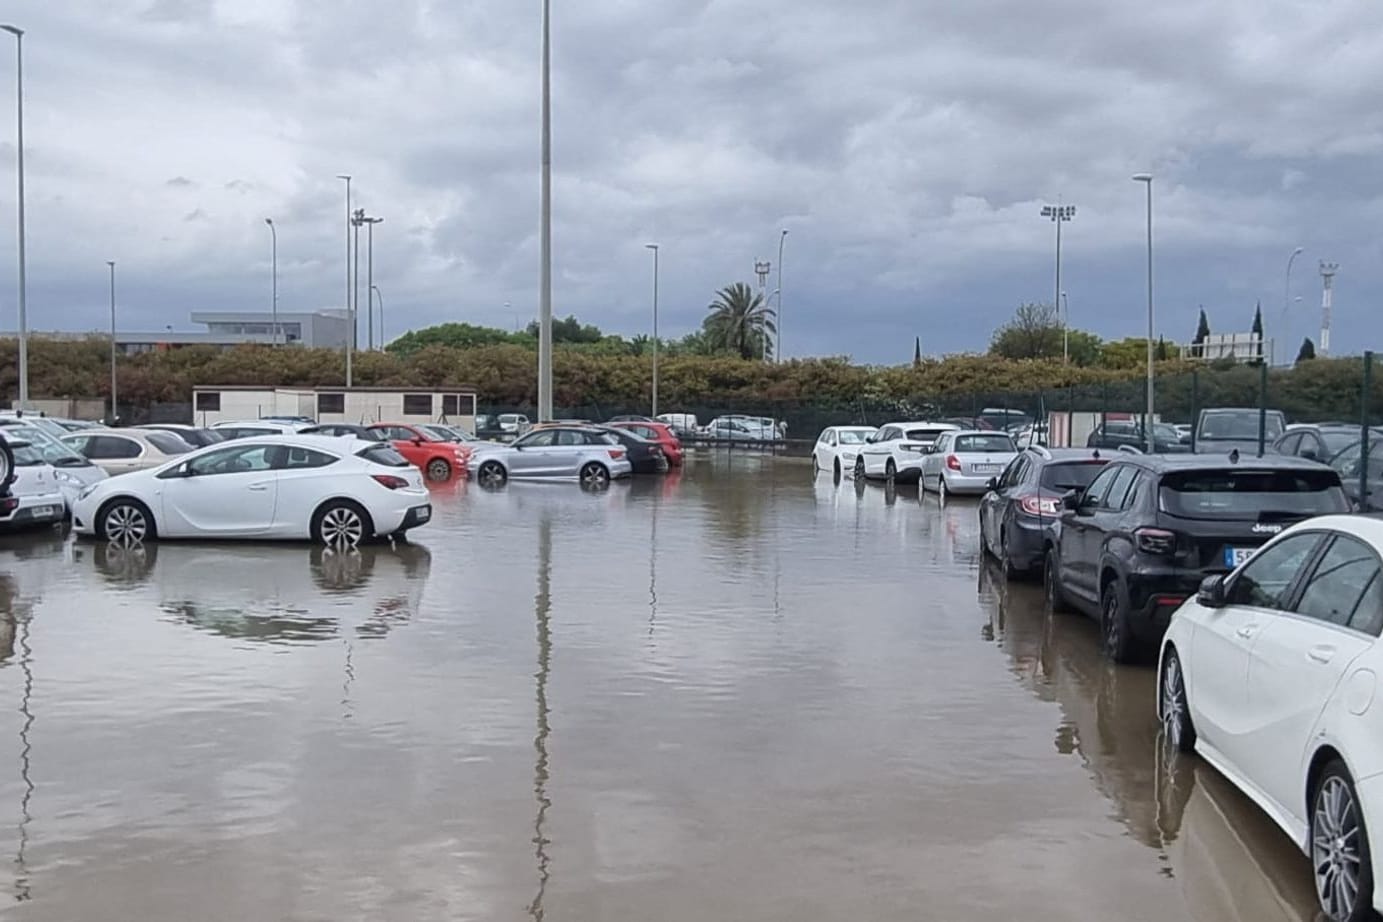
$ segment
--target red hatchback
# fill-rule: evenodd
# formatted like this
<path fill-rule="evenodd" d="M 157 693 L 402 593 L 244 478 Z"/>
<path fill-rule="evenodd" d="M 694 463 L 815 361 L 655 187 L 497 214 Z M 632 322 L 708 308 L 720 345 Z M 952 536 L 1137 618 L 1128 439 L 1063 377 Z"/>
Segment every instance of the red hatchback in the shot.
<path fill-rule="evenodd" d="M 659 422 L 631 421 L 614 421 L 606 424 L 611 427 L 624 429 L 658 444 L 662 450 L 670 466 L 680 466 L 683 462 L 683 450 L 680 441 L 667 424 Z"/>
<path fill-rule="evenodd" d="M 465 473 L 471 450 L 468 446 L 442 440 L 420 428 L 405 424 L 377 423 L 366 428 L 383 435 L 403 457 L 422 471 L 429 482 L 443 482 Z"/>

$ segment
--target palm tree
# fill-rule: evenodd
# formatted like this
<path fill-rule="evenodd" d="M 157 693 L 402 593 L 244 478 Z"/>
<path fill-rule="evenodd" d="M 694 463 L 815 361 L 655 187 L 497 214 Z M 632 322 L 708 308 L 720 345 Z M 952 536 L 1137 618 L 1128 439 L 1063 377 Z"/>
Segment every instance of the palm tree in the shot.
<path fill-rule="evenodd" d="M 703 323 L 707 336 L 717 349 L 734 352 L 744 359 L 761 358 L 767 355 L 766 343 L 770 335 L 776 332 L 774 322 L 775 312 L 764 303 L 763 295 L 754 292 L 746 283 L 735 283 L 718 292 L 715 301 L 708 305 L 709 315 Z"/>

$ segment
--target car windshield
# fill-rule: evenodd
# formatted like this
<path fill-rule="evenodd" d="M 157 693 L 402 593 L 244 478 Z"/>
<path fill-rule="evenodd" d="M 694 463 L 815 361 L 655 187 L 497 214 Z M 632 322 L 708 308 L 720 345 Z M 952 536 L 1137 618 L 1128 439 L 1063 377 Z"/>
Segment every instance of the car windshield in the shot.
<path fill-rule="evenodd" d="M 869 430 L 842 430 L 838 432 L 840 444 L 862 444 L 866 442 L 867 437 L 873 433 Z"/>
<path fill-rule="evenodd" d="M 1349 430 L 1322 430 L 1319 435 L 1324 442 L 1329 455 L 1333 455 L 1342 451 L 1360 440 L 1359 429 Z M 1309 445 L 1309 441 L 1303 444 Z"/>
<path fill-rule="evenodd" d="M 165 455 L 174 456 L 184 454 L 192 450 L 192 446 L 179 437 L 170 433 L 159 431 L 145 432 L 145 438 L 156 448 Z"/>
<path fill-rule="evenodd" d="M 1043 489 L 1061 493 L 1073 490 L 1082 490 L 1092 482 L 1106 463 L 1106 460 L 1089 459 L 1080 461 L 1050 463 L 1041 470 L 1040 485 Z"/>
<path fill-rule="evenodd" d="M 1244 411 L 1214 411 L 1205 413 L 1202 419 L 1198 436 L 1198 440 L 1257 440 L 1259 432 L 1259 411 L 1246 410 Z M 1271 411 L 1266 414 L 1265 427 L 1266 439 L 1273 440 L 1282 434 L 1284 428 L 1280 414 Z"/>
<path fill-rule="evenodd" d="M 90 462 L 67 445 L 51 436 L 47 433 L 31 427 L 11 427 L 4 430 L 28 441 L 38 449 L 46 461 L 56 467 L 83 467 L 90 466 Z"/>
<path fill-rule="evenodd" d="M 1156 423 L 1154 426 L 1154 437 L 1160 439 L 1164 439 L 1177 442 L 1180 438 L 1180 434 L 1176 428 L 1170 424 Z"/>
<path fill-rule="evenodd" d="M 1348 503 L 1342 491 L 1339 476 L 1335 471 L 1323 468 L 1317 469 L 1247 470 L 1231 468 L 1169 472 L 1163 476 L 1159 493 L 1161 510 L 1173 516 L 1201 519 L 1216 518 L 1259 520 L 1277 515 L 1305 516 L 1348 511 Z"/>
<path fill-rule="evenodd" d="M 996 433 L 980 435 L 964 435 L 956 437 L 953 452 L 960 453 L 1015 452 L 1016 447 L 1011 437 L 1003 434 Z"/>
<path fill-rule="evenodd" d="M 905 434 L 906 439 L 914 441 L 931 442 L 935 442 L 942 433 L 950 430 L 931 428 L 908 429 Z"/>
<path fill-rule="evenodd" d="M 33 445 L 16 446 L 12 442 L 10 446 L 12 451 L 15 465 L 22 467 L 36 466 L 44 463 L 44 458 L 41 452 Z"/>

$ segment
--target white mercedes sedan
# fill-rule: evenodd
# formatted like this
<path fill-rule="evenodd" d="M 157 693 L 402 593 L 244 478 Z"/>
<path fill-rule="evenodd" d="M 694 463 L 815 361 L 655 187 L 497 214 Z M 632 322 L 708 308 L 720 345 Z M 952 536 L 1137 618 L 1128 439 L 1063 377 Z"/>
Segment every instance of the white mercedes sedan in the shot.
<path fill-rule="evenodd" d="M 199 449 L 162 466 L 105 480 L 82 491 L 72 511 L 75 532 L 123 543 L 160 538 L 247 538 L 313 540 L 331 545 L 354 544 L 377 537 L 400 535 L 431 520 L 431 506 L 419 472 L 388 443 L 316 436 L 255 436 Z"/>
<path fill-rule="evenodd" d="M 1374 886 L 1383 874 L 1383 837 L 1376 852 L 1371 838 L 1383 829 L 1383 700 L 1379 700 L 1379 675 L 1383 673 L 1383 650 L 1377 642 L 1383 623 L 1383 520 L 1361 516 L 1328 516 L 1306 520 L 1282 532 L 1227 576 L 1211 576 L 1175 614 L 1163 640 L 1159 665 L 1158 712 L 1168 741 L 1183 751 L 1195 750 L 1255 802 L 1309 856 L 1321 911 L 1331 922 L 1355 922 L 1383 909 L 1383 892 Z"/>
<path fill-rule="evenodd" d="M 812 452 L 813 471 L 830 470 L 837 479 L 844 473 L 853 473 L 857 456 L 860 449 L 878 429 L 870 426 L 833 426 L 825 428 L 820 434 Z"/>

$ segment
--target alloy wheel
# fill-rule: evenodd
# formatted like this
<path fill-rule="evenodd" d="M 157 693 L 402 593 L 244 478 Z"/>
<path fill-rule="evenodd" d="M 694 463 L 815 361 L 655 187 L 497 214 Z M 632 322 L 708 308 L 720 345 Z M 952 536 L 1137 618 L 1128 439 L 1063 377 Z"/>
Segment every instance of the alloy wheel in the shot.
<path fill-rule="evenodd" d="M 478 472 L 478 480 L 481 486 L 489 488 L 503 486 L 507 476 L 503 467 L 498 462 L 490 461 L 483 463 Z"/>
<path fill-rule="evenodd" d="M 441 482 L 450 479 L 451 473 L 451 467 L 449 463 L 443 459 L 437 458 L 429 462 L 426 469 L 428 479 L 434 482 Z"/>
<path fill-rule="evenodd" d="M 124 503 L 112 507 L 106 513 L 104 526 L 105 534 L 108 540 L 126 545 L 141 542 L 147 536 L 149 529 L 148 521 L 142 509 L 132 504 Z"/>
<path fill-rule="evenodd" d="M 588 487 L 597 487 L 606 485 L 609 481 L 610 477 L 608 470 L 602 465 L 592 462 L 583 467 L 580 474 L 581 484 Z"/>
<path fill-rule="evenodd" d="M 1328 773 L 1316 794 L 1312 822 L 1311 854 L 1318 900 L 1327 917 L 1334 922 L 1352 920 L 1359 900 L 1363 867 L 1361 843 L 1362 831 L 1355 796 L 1345 777 L 1337 773 Z"/>
<path fill-rule="evenodd" d="M 340 545 L 354 546 L 358 544 L 364 536 L 364 523 L 359 513 L 353 508 L 346 506 L 334 506 L 326 511 L 320 522 L 319 531 L 323 543 L 329 546 Z"/>
<path fill-rule="evenodd" d="M 1177 751 L 1186 752 L 1191 750 L 1194 739 L 1190 727 L 1189 708 L 1185 691 L 1184 677 L 1178 656 L 1174 648 L 1169 648 L 1164 662 L 1160 699 L 1160 715 L 1166 741 Z"/>
<path fill-rule="evenodd" d="M 855 475 L 856 479 L 863 479 L 866 475 L 866 471 L 864 459 L 861 455 L 857 460 L 855 466 Z"/>
<path fill-rule="evenodd" d="M 885 473 L 888 480 L 893 481 L 896 477 L 896 466 L 893 460 L 890 458 L 886 464 Z"/>

